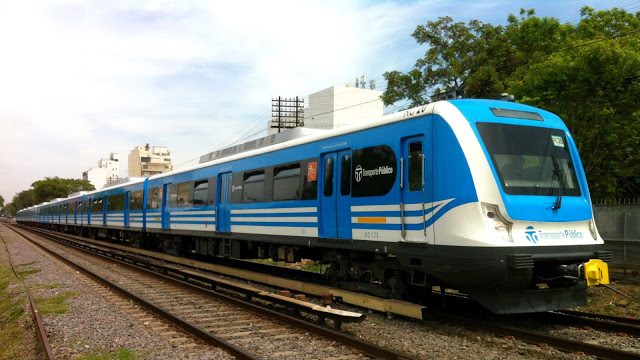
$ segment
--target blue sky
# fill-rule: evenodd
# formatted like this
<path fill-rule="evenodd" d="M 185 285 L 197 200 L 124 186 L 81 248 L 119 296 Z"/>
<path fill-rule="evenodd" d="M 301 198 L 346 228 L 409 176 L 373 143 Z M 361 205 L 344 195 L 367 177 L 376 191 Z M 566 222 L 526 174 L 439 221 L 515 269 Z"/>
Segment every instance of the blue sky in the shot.
<path fill-rule="evenodd" d="M 361 75 L 377 80 L 382 88 L 382 73 L 389 70 L 407 70 L 424 51 L 409 37 L 417 25 L 448 15 L 461 22 L 475 19 L 494 24 L 504 24 L 509 13 L 517 14 L 520 8 L 534 8 L 539 16 L 553 16 L 564 22 L 578 22 L 580 7 L 588 5 L 602 10 L 616 6 L 633 12 L 640 11 L 640 1 L 271 1 L 97 1 L 65 0 L 40 2 L 0 0 L 0 193 L 8 203 L 16 192 L 30 188 L 30 183 L 48 176 L 77 178 L 111 152 L 119 152 L 125 169 L 127 153 L 136 145 L 148 143 L 170 147 L 175 165 L 183 163 L 265 128 L 270 115 L 271 96 L 304 96 L 333 85 L 345 85 Z"/>

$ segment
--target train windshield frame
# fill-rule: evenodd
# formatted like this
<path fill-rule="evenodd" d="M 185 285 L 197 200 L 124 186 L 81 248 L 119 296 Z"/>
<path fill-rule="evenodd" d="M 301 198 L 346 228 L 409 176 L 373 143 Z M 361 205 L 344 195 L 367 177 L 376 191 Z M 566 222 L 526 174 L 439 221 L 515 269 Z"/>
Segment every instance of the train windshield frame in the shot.
<path fill-rule="evenodd" d="M 484 122 L 478 122 L 476 126 L 488 152 L 505 193 L 510 195 L 575 196 L 581 196 L 581 191 L 564 131 L 557 129 L 531 126 Z"/>

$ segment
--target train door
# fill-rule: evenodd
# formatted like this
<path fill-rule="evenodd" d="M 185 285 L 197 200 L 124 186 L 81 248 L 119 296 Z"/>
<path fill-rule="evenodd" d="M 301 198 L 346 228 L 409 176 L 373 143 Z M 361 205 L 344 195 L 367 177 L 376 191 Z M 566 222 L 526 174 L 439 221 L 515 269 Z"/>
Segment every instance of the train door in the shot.
<path fill-rule="evenodd" d="M 230 200 L 230 189 L 232 181 L 232 175 L 230 171 L 226 173 L 222 173 L 218 175 L 216 194 L 217 193 L 216 197 L 218 200 L 216 210 L 216 232 L 230 232 L 230 212 L 229 208 Z"/>
<path fill-rule="evenodd" d="M 76 205 L 74 209 L 73 210 L 73 223 L 77 225 L 78 224 L 83 225 L 81 224 L 82 218 L 82 200 L 78 201 L 76 201 Z"/>
<path fill-rule="evenodd" d="M 170 216 L 171 190 L 172 184 L 164 184 L 163 187 L 162 203 L 161 210 L 161 223 L 162 229 L 170 229 Z"/>
<path fill-rule="evenodd" d="M 77 222 L 82 225 L 86 225 L 90 224 L 90 215 L 92 200 L 92 198 L 83 197 L 77 204 L 77 212 L 78 216 L 77 218 Z"/>
<path fill-rule="evenodd" d="M 351 150 L 342 150 L 342 151 L 323 154 L 321 157 L 321 171 L 320 175 L 322 179 L 320 193 L 320 217 L 319 236 L 326 238 L 351 238 L 351 217 L 350 213 L 351 187 Z"/>
<path fill-rule="evenodd" d="M 131 191 L 126 191 L 125 194 L 124 202 L 123 207 L 123 226 L 125 227 L 129 227 L 129 212 Z"/>
<path fill-rule="evenodd" d="M 403 239 L 409 241 L 426 241 L 433 244 L 433 231 L 428 231 L 426 224 L 431 212 L 431 205 L 429 192 L 432 187 L 427 181 L 427 158 L 425 142 L 423 136 L 415 136 L 402 139 L 401 172 L 401 200 L 400 204 L 401 218 L 401 229 Z"/>

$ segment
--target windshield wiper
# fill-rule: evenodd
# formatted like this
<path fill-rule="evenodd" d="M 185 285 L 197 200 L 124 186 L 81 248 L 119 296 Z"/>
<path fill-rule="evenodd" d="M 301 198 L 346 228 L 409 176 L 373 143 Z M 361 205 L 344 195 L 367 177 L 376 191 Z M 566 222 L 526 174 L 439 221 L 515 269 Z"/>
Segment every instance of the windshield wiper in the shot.
<path fill-rule="evenodd" d="M 565 191 L 565 185 L 563 173 L 558 164 L 557 158 L 551 152 L 551 156 L 554 168 L 553 173 L 553 177 L 557 177 L 559 182 L 560 187 L 559 188 L 559 192 L 557 196 L 556 201 L 551 210 L 556 210 L 560 208 L 562 203 L 562 197 Z"/>

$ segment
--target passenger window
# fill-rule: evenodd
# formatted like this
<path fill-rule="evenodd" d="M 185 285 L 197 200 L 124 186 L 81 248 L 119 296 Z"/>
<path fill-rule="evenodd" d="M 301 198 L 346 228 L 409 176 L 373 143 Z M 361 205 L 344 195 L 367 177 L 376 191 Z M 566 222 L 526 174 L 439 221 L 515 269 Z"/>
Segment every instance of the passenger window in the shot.
<path fill-rule="evenodd" d="M 243 202 L 259 202 L 264 200 L 264 190 L 265 174 L 263 169 L 258 171 L 248 172 L 244 174 L 243 195 Z"/>
<path fill-rule="evenodd" d="M 332 196 L 333 192 L 333 165 L 334 161 L 333 157 L 328 157 L 325 159 L 324 174 L 324 196 Z"/>
<path fill-rule="evenodd" d="M 193 206 L 204 206 L 209 204 L 207 200 L 208 188 L 208 180 L 203 180 L 194 182 L 193 201 Z"/>
<path fill-rule="evenodd" d="M 349 195 L 351 192 L 351 154 L 344 154 L 341 159 L 341 195 Z"/>
<path fill-rule="evenodd" d="M 393 150 L 388 145 L 380 145 L 356 150 L 353 151 L 353 166 L 352 197 L 358 197 L 379 196 L 386 195 L 392 188 L 396 178 L 397 168 L 396 156 Z"/>
<path fill-rule="evenodd" d="M 299 197 L 300 175 L 300 164 L 297 163 L 284 166 L 277 167 L 274 169 L 273 188 L 273 201 L 290 200 L 297 200 Z"/>
<path fill-rule="evenodd" d="M 140 190 L 139 191 L 135 191 L 131 193 L 130 198 L 130 205 L 129 209 L 132 210 L 142 210 L 143 208 L 143 192 L 144 191 Z"/>
<path fill-rule="evenodd" d="M 94 212 L 103 212 L 103 202 L 102 198 L 98 198 L 100 199 L 94 199 L 92 205 L 91 211 Z"/>
<path fill-rule="evenodd" d="M 422 142 L 416 142 L 409 144 L 409 158 L 408 165 L 409 191 L 417 191 L 422 190 L 424 185 L 423 182 L 423 157 Z"/>
<path fill-rule="evenodd" d="M 170 205 L 172 208 L 183 207 L 188 207 L 192 206 L 191 189 L 192 182 L 185 182 L 183 183 L 176 184 L 171 187 L 171 201 Z"/>
<path fill-rule="evenodd" d="M 124 196 L 125 198 L 124 192 L 123 194 L 113 195 L 108 196 L 107 199 L 107 211 L 123 211 L 124 209 Z"/>
<path fill-rule="evenodd" d="M 158 209 L 161 207 L 162 199 L 162 187 L 155 187 L 157 188 L 153 188 L 149 191 L 148 202 L 147 200 L 148 209 Z"/>

